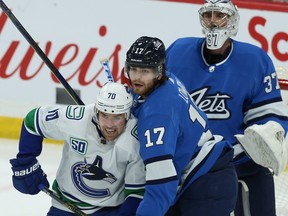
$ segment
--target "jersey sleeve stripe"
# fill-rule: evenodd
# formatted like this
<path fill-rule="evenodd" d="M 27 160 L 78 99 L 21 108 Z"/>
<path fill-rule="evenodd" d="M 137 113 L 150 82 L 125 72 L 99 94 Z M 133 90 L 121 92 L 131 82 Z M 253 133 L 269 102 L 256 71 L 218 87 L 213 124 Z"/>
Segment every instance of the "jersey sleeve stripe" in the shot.
<path fill-rule="evenodd" d="M 39 113 L 39 109 L 41 108 L 38 108 L 35 113 L 35 126 L 36 132 L 42 136 L 43 137 L 47 137 L 45 136 L 44 135 L 40 127 L 39 120 L 40 122 Z"/>
<path fill-rule="evenodd" d="M 172 177 L 173 180 L 177 175 L 172 159 L 165 159 L 167 160 L 163 160 L 150 163 L 146 165 L 146 182 L 158 180 L 165 179 L 168 181 L 170 181 Z"/>
<path fill-rule="evenodd" d="M 171 159 L 174 157 L 171 155 L 160 155 L 162 156 L 158 156 L 156 157 L 150 158 L 144 161 L 145 166 L 146 165 L 154 162 L 160 161 L 164 160 L 162 161 Z"/>

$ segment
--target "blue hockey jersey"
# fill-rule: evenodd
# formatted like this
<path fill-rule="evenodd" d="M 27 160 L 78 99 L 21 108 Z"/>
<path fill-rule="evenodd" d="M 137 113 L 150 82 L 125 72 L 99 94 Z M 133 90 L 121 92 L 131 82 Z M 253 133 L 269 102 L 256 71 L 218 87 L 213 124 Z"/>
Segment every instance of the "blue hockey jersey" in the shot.
<path fill-rule="evenodd" d="M 280 123 L 286 131 L 287 129 L 287 108 L 282 99 L 275 69 L 271 60 L 267 54 L 260 48 L 253 45 L 233 40 L 230 54 L 221 62 L 210 66 L 205 60 L 203 56 L 203 48 L 205 44 L 205 38 L 196 38 L 190 37 L 176 40 L 167 50 L 167 70 L 175 75 L 182 81 L 192 97 L 194 101 L 207 115 L 213 133 L 222 135 L 232 143 L 236 143 L 235 134 L 242 134 L 246 127 L 255 124 L 263 124 L 270 120 Z M 249 159 L 245 156 L 242 161 L 243 162 Z"/>
<path fill-rule="evenodd" d="M 224 147 L 232 147 L 227 141 L 221 141 L 222 137 L 213 137 L 207 125 L 207 117 L 192 101 L 187 91 L 181 82 L 175 76 L 171 74 L 167 82 L 157 88 L 144 101 L 136 94 L 132 110 L 134 115 L 138 118 L 138 135 L 140 143 L 140 154 L 146 166 L 146 182 L 144 198 L 137 211 L 137 216 L 147 215 L 160 216 L 164 215 L 181 191 L 185 190 L 185 185 L 191 184 L 195 179 L 208 172 L 215 162 L 221 153 Z M 200 168 L 194 176 L 189 175 L 194 170 Z"/>

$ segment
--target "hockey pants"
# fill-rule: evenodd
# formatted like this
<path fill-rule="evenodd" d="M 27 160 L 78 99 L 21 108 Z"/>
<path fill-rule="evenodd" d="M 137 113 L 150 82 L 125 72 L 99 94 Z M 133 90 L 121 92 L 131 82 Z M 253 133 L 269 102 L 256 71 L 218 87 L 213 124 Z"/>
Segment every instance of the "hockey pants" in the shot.
<path fill-rule="evenodd" d="M 251 161 L 250 161 L 235 167 L 238 175 L 239 183 L 239 190 L 237 203 L 235 211 L 235 216 L 276 216 L 275 203 L 275 196 L 274 181 L 272 173 L 268 169 L 258 165 Z"/>
<path fill-rule="evenodd" d="M 233 150 L 224 149 L 224 153 L 227 153 L 221 155 L 215 164 L 208 173 L 202 176 L 195 181 L 191 185 L 182 195 L 174 205 L 165 216 L 229 216 L 235 207 L 236 203 L 237 193 L 237 177 L 234 165 L 232 163 L 233 154 Z"/>

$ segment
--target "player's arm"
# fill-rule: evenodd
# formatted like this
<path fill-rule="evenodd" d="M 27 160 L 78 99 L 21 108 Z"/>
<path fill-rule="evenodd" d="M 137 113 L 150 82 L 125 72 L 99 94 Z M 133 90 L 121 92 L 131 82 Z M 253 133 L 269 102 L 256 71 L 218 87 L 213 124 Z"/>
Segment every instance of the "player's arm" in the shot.
<path fill-rule="evenodd" d="M 243 106 L 244 114 L 244 122 L 248 127 L 257 124 L 262 125 L 270 121 L 274 121 L 280 124 L 283 128 L 286 135 L 288 128 L 288 112 L 287 105 L 283 101 L 277 76 L 272 60 L 269 57 L 262 49 L 261 52 L 258 53 L 257 58 L 259 58 L 258 65 L 254 67 L 255 73 L 254 84 L 254 88 L 251 87 L 251 94 L 247 99 L 247 103 Z"/>
<path fill-rule="evenodd" d="M 17 156 L 18 157 L 25 157 L 26 155 L 35 157 L 39 156 L 42 150 L 42 145 L 43 137 L 36 133 L 35 127 L 34 123 L 37 117 L 37 113 L 39 109 L 39 108 L 30 111 L 26 116 L 23 121 L 20 137 L 19 144 L 19 152 Z"/>
<path fill-rule="evenodd" d="M 128 215 L 134 216 L 138 207 L 140 202 L 142 201 L 145 190 L 145 167 L 142 159 L 139 154 L 139 141 L 133 138 L 133 142 L 131 146 L 129 146 L 130 148 L 130 158 L 126 168 L 125 175 L 125 202 L 121 205 L 119 216 L 130 216 Z"/>
<path fill-rule="evenodd" d="M 165 214 L 173 203 L 176 197 L 178 184 L 177 173 L 173 161 L 174 154 L 176 145 L 177 129 L 173 127 L 169 117 L 161 115 L 157 115 L 157 117 L 153 116 L 147 117 L 138 120 L 138 134 L 140 142 L 140 153 L 146 167 L 146 183 L 144 197 L 137 210 L 137 216 L 146 215 L 152 215 L 156 216 L 165 215 Z"/>
<path fill-rule="evenodd" d="M 19 191 L 26 194 L 35 194 L 39 193 L 38 185 L 43 184 L 49 188 L 49 183 L 46 177 L 46 175 L 43 171 L 36 157 L 39 156 L 42 150 L 42 145 L 43 137 L 36 134 L 34 125 L 35 119 L 36 114 L 38 109 L 34 109 L 28 113 L 23 122 L 20 136 L 19 145 L 19 151 L 16 158 L 9 160 L 12 166 L 13 176 L 12 178 L 14 187 Z"/>
<path fill-rule="evenodd" d="M 262 59 L 263 62 L 267 62 L 267 64 L 263 64 L 259 71 L 266 71 L 259 79 L 255 79 L 255 82 L 259 82 L 254 85 L 259 87 L 252 90 L 251 102 L 245 109 L 244 123 L 248 126 L 244 132 L 244 135 L 236 135 L 236 137 L 249 156 L 258 164 L 273 169 L 276 175 L 280 174 L 285 168 L 287 161 L 287 154 L 286 143 L 284 138 L 286 135 L 288 127 L 288 118 L 287 107 L 282 100 L 281 94 L 276 73 L 272 62 L 266 54 L 263 54 Z"/>

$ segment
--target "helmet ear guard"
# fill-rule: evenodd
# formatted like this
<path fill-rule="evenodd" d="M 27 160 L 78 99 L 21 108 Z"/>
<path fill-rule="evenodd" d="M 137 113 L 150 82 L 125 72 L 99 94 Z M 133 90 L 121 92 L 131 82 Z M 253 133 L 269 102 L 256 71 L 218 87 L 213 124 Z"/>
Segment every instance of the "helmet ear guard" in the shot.
<path fill-rule="evenodd" d="M 127 121 L 130 117 L 130 111 L 133 101 L 132 95 L 131 94 L 127 87 L 121 84 L 117 83 L 107 82 L 100 90 L 97 96 L 96 105 L 95 104 L 95 109 L 96 115 L 99 111 L 101 112 L 111 114 L 122 114 L 124 113 Z"/>
<path fill-rule="evenodd" d="M 229 0 L 205 0 L 205 1 L 204 5 L 200 8 L 198 12 L 203 34 L 205 34 L 206 38 L 206 45 L 208 49 L 217 49 L 221 48 L 226 40 L 230 37 L 235 36 L 237 35 L 240 17 L 236 6 Z M 228 15 L 225 18 L 226 24 L 223 26 L 207 26 L 207 24 L 204 19 L 203 15 L 210 12 L 212 14 L 216 12 L 221 13 Z"/>

